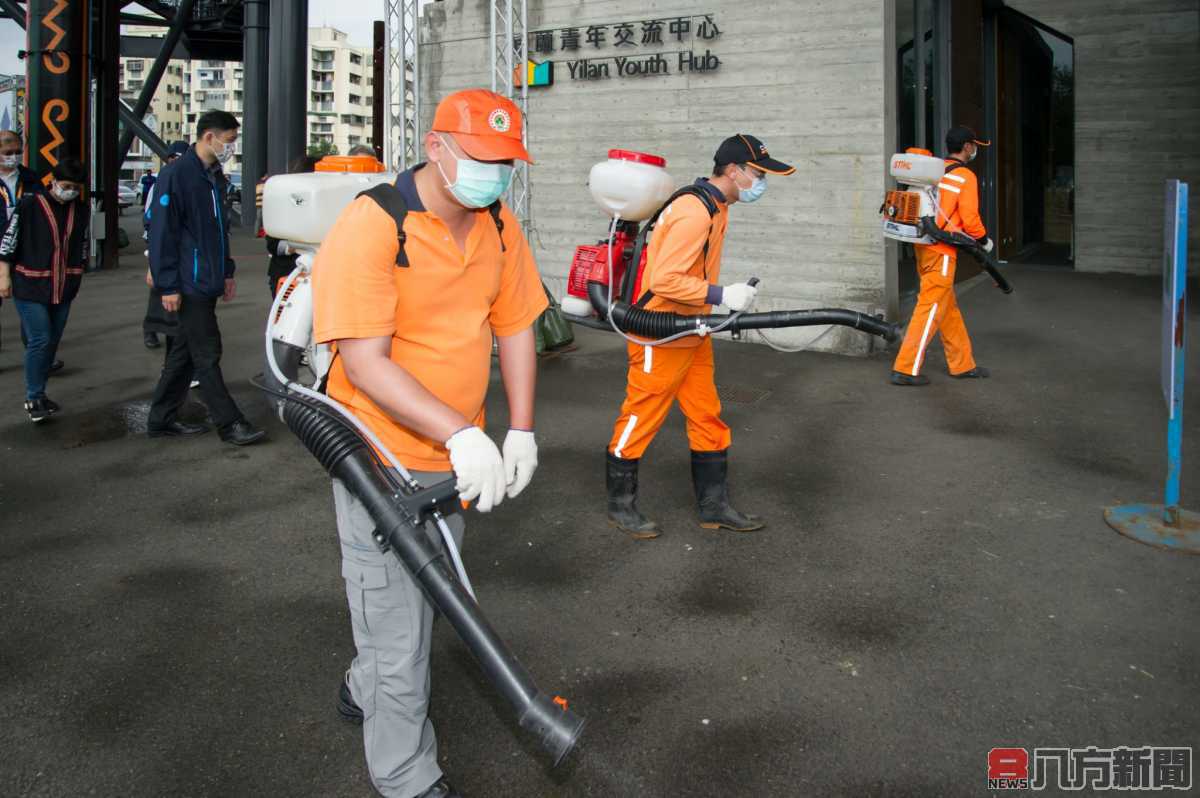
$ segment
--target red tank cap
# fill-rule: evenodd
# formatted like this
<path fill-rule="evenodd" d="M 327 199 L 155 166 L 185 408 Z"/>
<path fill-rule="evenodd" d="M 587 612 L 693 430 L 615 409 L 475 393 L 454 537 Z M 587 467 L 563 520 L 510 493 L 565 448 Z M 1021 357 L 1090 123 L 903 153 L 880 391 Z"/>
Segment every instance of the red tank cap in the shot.
<path fill-rule="evenodd" d="M 665 167 L 667 162 L 664 158 L 655 155 L 633 151 L 618 149 L 613 149 L 608 152 L 609 159 L 615 159 L 636 162 L 658 167 Z"/>

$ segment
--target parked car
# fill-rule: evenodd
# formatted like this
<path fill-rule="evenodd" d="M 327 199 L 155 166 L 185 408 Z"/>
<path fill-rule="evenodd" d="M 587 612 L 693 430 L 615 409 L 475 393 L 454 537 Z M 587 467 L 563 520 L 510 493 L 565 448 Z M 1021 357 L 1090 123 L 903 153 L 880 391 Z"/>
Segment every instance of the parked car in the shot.
<path fill-rule="evenodd" d="M 242 178 L 241 174 L 234 173 L 228 175 L 228 183 L 227 192 L 229 201 L 240 205 L 242 200 Z"/>
<path fill-rule="evenodd" d="M 125 208 L 138 204 L 139 200 L 138 192 L 131 186 L 123 182 L 118 182 L 118 213 L 123 214 Z"/>

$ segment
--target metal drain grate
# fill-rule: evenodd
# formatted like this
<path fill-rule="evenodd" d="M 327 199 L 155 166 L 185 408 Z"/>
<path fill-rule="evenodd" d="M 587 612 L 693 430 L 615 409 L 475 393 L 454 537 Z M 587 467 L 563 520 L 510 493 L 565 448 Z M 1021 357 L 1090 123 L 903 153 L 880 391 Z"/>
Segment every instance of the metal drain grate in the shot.
<path fill-rule="evenodd" d="M 758 403 L 769 397 L 773 391 L 766 389 L 743 385 L 717 385 L 717 392 L 719 399 L 724 403 L 743 404 L 748 405 Z"/>

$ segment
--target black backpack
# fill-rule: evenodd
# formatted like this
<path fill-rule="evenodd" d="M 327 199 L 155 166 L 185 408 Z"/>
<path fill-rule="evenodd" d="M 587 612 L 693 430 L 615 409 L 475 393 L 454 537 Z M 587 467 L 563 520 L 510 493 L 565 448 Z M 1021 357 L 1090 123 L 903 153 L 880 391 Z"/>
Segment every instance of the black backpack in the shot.
<path fill-rule="evenodd" d="M 646 290 L 635 303 L 633 295 L 636 284 L 642 273 L 646 245 L 650 234 L 656 225 L 660 217 L 675 200 L 684 196 L 695 196 L 704 204 L 710 218 L 710 226 L 703 248 L 703 259 L 707 259 L 712 228 L 711 221 L 720 211 L 709 191 L 696 184 L 690 184 L 679 189 L 652 215 L 639 232 L 636 238 L 630 264 L 625 273 L 621 286 L 620 297 L 626 302 L 640 308 L 645 306 L 653 297 L 653 292 Z"/>

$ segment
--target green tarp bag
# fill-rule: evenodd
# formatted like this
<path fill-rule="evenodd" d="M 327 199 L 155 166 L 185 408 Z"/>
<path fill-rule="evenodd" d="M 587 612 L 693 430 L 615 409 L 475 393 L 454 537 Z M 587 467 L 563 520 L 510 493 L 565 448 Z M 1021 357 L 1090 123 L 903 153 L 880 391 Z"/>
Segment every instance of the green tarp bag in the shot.
<path fill-rule="evenodd" d="M 573 342 L 574 338 L 571 326 L 562 315 L 558 304 L 543 282 L 543 287 L 550 306 L 543 312 L 534 325 L 535 343 L 537 354 L 563 347 Z"/>

